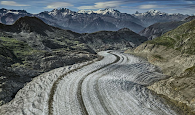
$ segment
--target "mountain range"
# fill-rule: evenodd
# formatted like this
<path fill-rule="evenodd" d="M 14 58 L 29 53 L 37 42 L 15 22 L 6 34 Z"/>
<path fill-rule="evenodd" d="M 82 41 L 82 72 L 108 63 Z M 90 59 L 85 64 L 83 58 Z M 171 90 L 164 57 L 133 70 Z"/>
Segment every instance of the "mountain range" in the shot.
<path fill-rule="evenodd" d="M 103 30 L 112 31 L 116 31 L 116 30 L 124 28 L 128 28 L 137 33 L 144 29 L 146 27 L 155 23 L 159 22 L 176 21 L 180 21 L 188 17 L 188 15 L 178 14 L 173 14 L 163 13 L 159 11 L 155 10 L 151 10 L 144 13 L 141 13 L 137 12 L 134 14 L 121 13 L 120 11 L 114 9 L 108 8 L 101 10 L 94 11 L 90 10 L 90 11 L 81 10 L 77 12 L 72 11 L 66 8 L 54 9 L 51 11 L 46 11 L 36 14 L 31 14 L 27 12 L 24 10 L 9 10 L 2 8 L 4 9 L 0 9 L 0 22 L 4 24 L 12 24 L 18 19 L 21 17 L 27 16 L 31 16 L 37 17 L 44 21 L 46 23 L 50 25 L 64 29 L 66 29 L 81 33 L 89 33 Z"/>

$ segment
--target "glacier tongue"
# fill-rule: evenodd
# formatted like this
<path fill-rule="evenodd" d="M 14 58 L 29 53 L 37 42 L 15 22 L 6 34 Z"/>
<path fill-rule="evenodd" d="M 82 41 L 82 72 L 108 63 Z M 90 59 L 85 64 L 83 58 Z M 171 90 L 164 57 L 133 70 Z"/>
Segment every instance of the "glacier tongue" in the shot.
<path fill-rule="evenodd" d="M 0 114 L 7 115 L 35 115 L 33 114 L 40 115 L 83 115 L 87 114 L 92 115 L 129 115 L 127 114 L 136 115 L 178 115 L 170 106 L 163 103 L 163 99 L 158 97 L 150 92 L 146 87 L 148 85 L 152 83 L 157 80 L 163 79 L 166 77 L 159 72 L 158 68 L 139 58 L 134 56 L 113 51 L 103 51 L 98 53 L 104 57 L 101 61 L 97 61 L 93 63 L 87 62 L 70 66 L 59 68 L 43 74 L 37 77 L 31 82 L 27 84 L 24 88 L 19 91 L 14 99 L 9 103 L 0 107 Z"/>

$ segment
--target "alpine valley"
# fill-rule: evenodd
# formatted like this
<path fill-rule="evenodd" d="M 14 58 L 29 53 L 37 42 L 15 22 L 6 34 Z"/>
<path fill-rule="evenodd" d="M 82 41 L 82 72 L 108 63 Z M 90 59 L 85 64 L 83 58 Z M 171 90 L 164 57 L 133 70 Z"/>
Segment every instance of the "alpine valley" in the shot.
<path fill-rule="evenodd" d="M 154 10 L 150 10 L 144 13 L 137 12 L 133 14 L 122 13 L 116 9 L 108 8 L 94 11 L 90 10 L 79 10 L 78 12 L 72 11 L 66 8 L 54 9 L 51 11 L 46 11 L 36 14 L 31 14 L 24 10 L 11 10 L 3 8 L 0 11 L 0 114 L 5 115 L 86 115 L 125 115 L 129 114 L 136 115 L 195 115 L 195 29 L 195 17 L 182 14 L 170 14 Z"/>

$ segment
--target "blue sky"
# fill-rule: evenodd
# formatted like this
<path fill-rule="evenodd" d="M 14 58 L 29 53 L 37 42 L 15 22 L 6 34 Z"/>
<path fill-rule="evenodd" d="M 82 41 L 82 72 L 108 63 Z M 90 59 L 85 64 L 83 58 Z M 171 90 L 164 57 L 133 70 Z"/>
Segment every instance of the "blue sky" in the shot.
<path fill-rule="evenodd" d="M 121 12 L 130 13 L 135 13 L 135 11 L 144 12 L 148 10 L 153 9 L 158 10 L 163 12 L 172 13 L 193 14 L 195 14 L 195 0 L 12 0 L 8 1 L 4 0 L 0 0 L 0 8 L 13 9 L 19 10 L 23 9 L 28 11 L 26 12 L 35 13 L 39 13 L 43 11 L 50 11 L 55 8 L 67 8 L 71 10 L 76 11 L 83 9 L 84 10 L 95 10 L 107 8 L 113 8 L 118 10 Z"/>

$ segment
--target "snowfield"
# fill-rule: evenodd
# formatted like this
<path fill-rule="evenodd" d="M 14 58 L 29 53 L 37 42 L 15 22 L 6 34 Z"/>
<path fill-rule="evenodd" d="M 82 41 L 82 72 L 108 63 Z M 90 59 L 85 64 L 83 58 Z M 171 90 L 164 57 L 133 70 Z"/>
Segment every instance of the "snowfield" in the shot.
<path fill-rule="evenodd" d="M 70 66 L 59 68 L 51 71 L 47 73 L 41 75 L 37 77 L 31 82 L 27 84 L 24 88 L 20 90 L 12 101 L 0 107 L 0 114 L 5 115 L 73 115 L 177 115 L 177 113 L 167 105 L 163 104 L 163 99 L 159 98 L 151 93 L 151 91 L 146 88 L 146 86 L 158 80 L 163 79 L 166 77 L 160 73 L 158 68 L 139 58 L 134 56 L 114 51 L 103 51 L 98 53 L 104 57 L 101 61 L 91 62 L 87 62 Z"/>

